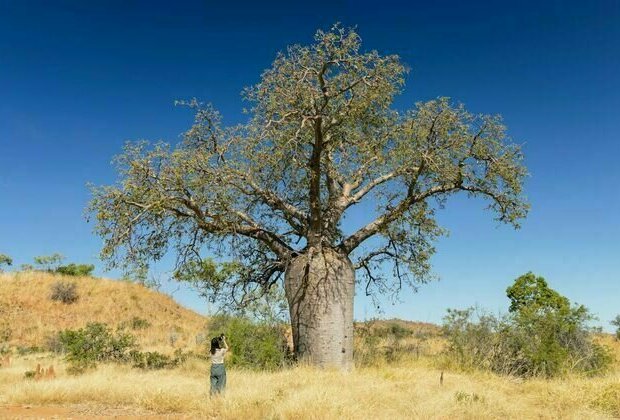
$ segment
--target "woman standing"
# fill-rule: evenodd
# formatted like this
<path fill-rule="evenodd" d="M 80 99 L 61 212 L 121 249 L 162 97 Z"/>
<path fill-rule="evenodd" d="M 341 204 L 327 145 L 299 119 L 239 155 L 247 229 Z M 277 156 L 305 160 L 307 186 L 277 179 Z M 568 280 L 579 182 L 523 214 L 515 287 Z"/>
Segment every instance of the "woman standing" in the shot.
<path fill-rule="evenodd" d="M 212 395 L 221 393 L 224 389 L 226 384 L 226 373 L 224 363 L 224 357 L 228 349 L 224 334 L 219 337 L 214 337 L 211 341 L 211 348 L 210 352 L 212 361 L 210 377 L 210 394 Z"/>

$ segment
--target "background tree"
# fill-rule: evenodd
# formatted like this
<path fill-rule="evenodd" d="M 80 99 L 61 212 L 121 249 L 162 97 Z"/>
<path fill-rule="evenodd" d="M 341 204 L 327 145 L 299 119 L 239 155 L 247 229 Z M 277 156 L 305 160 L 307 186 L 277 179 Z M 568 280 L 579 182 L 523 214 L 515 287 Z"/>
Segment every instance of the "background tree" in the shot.
<path fill-rule="evenodd" d="M 4 271 L 3 270 L 3 266 L 10 266 L 14 263 L 13 262 L 12 258 L 7 255 L 3 254 L 0 254 L 0 272 Z"/>
<path fill-rule="evenodd" d="M 317 31 L 314 45 L 295 45 L 278 54 L 271 68 L 264 72 L 259 83 L 243 91 L 251 106 L 247 122 L 233 127 L 223 127 L 219 112 L 194 100 L 183 103 L 196 111 L 195 122 L 175 149 L 161 142 L 150 148 L 146 143 L 129 144 L 116 160 L 121 178 L 117 185 L 94 188 L 90 209 L 97 219 L 96 231 L 104 238 L 102 257 L 113 267 L 158 260 L 169 250 L 176 252 L 179 277 L 199 279 L 204 290 L 243 305 L 246 297 L 283 283 L 289 305 L 296 354 L 320 365 L 352 366 L 353 300 L 357 271 L 367 294 L 397 292 L 404 285 L 414 286 L 429 279 L 434 240 L 444 232 L 436 223 L 434 212 L 445 204 L 448 197 L 460 191 L 487 199 L 498 220 L 516 226 L 528 209 L 521 195 L 525 172 L 519 147 L 509 143 L 499 116 L 474 115 L 444 97 L 419 104 L 404 113 L 391 108 L 392 102 L 403 86 L 406 70 L 397 56 L 361 51 L 359 35 L 335 25 L 329 32 Z M 362 225 L 342 225 L 349 209 L 365 204 L 368 218 Z M 209 253 L 225 264 L 205 271 L 203 257 Z M 386 273 L 388 263 L 393 274 Z"/>
<path fill-rule="evenodd" d="M 570 303 L 568 299 L 549 287 L 545 279 L 530 272 L 529 272 L 517 278 L 513 284 L 507 288 L 506 292 L 510 302 L 509 312 L 537 312 L 562 311 L 569 307 Z"/>
<path fill-rule="evenodd" d="M 615 331 L 616 337 L 616 339 L 620 340 L 620 315 L 618 315 L 610 322 L 615 328 L 616 326 L 616 333 Z"/>
<path fill-rule="evenodd" d="M 56 253 L 46 256 L 38 256 L 34 257 L 34 262 L 37 269 L 43 271 L 52 272 L 56 271 L 62 262 L 66 258 L 61 254 Z"/>

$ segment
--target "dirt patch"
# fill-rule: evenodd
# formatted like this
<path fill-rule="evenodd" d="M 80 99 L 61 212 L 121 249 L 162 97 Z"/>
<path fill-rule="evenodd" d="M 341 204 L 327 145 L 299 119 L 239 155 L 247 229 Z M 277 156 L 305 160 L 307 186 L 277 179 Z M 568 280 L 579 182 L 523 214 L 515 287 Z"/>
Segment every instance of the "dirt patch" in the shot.
<path fill-rule="evenodd" d="M 71 418 L 71 412 L 67 408 L 51 406 L 43 407 L 38 407 L 26 405 L 24 406 L 0 406 L 0 418 L 5 419 L 51 419 L 60 419 Z"/>
<path fill-rule="evenodd" d="M 129 408 L 115 408 L 81 405 L 67 407 L 61 406 L 42 406 L 20 405 L 10 405 L 6 406 L 0 406 L 0 419 L 99 419 L 107 418 L 122 419 L 188 419 L 192 416 L 181 414 L 174 414 L 160 415 Z"/>

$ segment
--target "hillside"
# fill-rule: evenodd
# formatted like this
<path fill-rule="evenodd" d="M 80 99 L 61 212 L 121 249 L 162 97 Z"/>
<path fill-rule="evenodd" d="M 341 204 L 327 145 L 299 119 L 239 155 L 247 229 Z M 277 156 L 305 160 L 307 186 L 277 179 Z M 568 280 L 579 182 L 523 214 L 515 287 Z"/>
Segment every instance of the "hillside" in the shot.
<path fill-rule="evenodd" d="M 195 345 L 197 335 L 204 333 L 207 318 L 181 306 L 169 296 L 133 283 L 88 277 L 67 277 L 38 272 L 20 272 L 18 273 L 0 273 L 0 342 L 4 341 L 13 346 L 43 346 L 49 336 L 60 330 L 80 328 L 90 322 L 103 322 L 114 328 L 124 324 L 126 329 L 137 337 L 140 345 L 146 348 L 171 347 L 174 340 L 174 347 L 190 347 Z M 50 291 L 53 284 L 58 281 L 72 281 L 76 283 L 79 297 L 76 303 L 66 304 L 50 299 Z"/>

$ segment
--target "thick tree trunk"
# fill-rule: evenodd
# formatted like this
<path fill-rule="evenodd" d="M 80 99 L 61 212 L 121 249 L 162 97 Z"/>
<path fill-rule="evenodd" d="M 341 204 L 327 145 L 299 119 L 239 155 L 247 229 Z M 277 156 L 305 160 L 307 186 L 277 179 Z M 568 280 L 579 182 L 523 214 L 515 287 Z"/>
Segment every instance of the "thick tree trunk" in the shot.
<path fill-rule="evenodd" d="M 293 259 L 285 272 L 285 289 L 289 306 L 295 353 L 302 360 L 308 360 L 311 364 L 323 367 L 336 367 L 347 370 L 353 368 L 353 309 L 355 272 L 351 262 L 347 256 L 328 248 L 310 248 L 307 252 Z"/>

